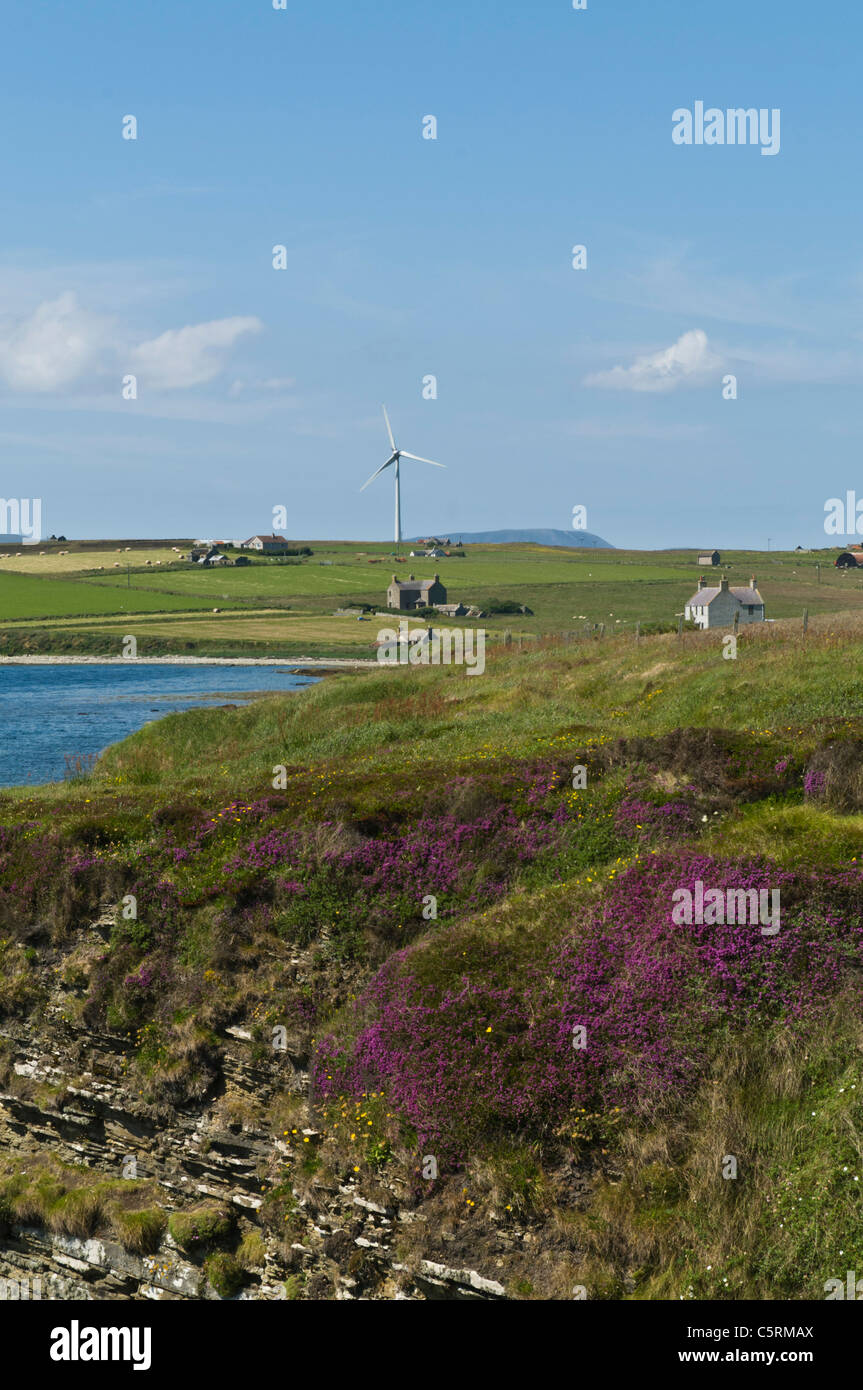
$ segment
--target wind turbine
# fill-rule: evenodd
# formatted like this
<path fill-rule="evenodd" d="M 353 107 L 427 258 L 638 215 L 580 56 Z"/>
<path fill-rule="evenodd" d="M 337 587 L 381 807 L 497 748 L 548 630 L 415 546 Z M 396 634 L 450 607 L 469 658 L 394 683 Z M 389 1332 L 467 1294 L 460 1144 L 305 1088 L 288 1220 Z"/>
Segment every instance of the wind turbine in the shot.
<path fill-rule="evenodd" d="M 406 458 L 416 461 L 425 462 L 434 466 L 444 468 L 444 465 L 397 448 L 385 406 L 382 406 L 383 412 L 392 453 L 385 463 L 364 483 L 360 491 L 365 490 L 376 477 L 391 465 L 395 464 L 395 540 L 396 550 L 400 548 L 402 542 L 400 500 L 400 459 Z"/>

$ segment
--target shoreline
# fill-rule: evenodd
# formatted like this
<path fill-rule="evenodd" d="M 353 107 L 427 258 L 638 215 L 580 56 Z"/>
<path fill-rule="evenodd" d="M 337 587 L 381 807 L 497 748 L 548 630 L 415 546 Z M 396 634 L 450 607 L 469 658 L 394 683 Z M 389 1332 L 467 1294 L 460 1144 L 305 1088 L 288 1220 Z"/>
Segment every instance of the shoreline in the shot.
<path fill-rule="evenodd" d="M 377 669 L 380 664 L 376 659 L 346 658 L 260 658 L 246 657 L 226 658 L 199 656 L 167 656 L 130 658 L 82 655 L 43 655 L 0 656 L 0 665 L 105 665 L 128 666 L 138 665 L 161 666 L 192 666 L 205 665 L 228 666 L 276 666 L 290 668 L 289 674 L 304 674 L 307 670 L 312 671 L 326 669 Z"/>

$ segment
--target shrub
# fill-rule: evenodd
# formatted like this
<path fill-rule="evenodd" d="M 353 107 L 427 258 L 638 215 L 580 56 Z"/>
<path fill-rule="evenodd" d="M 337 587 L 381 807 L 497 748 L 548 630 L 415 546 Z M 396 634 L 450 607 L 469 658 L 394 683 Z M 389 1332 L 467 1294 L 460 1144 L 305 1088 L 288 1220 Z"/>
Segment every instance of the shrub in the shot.
<path fill-rule="evenodd" d="M 152 1254 L 158 1249 L 167 1224 L 165 1213 L 159 1209 L 146 1209 L 138 1211 L 117 1210 L 113 1216 L 113 1225 L 118 1237 L 124 1248 L 131 1252 L 141 1254 Z"/>
<path fill-rule="evenodd" d="M 232 1255 L 222 1252 L 217 1252 L 207 1258 L 204 1264 L 204 1270 L 208 1281 L 220 1298 L 227 1299 L 233 1297 L 242 1285 L 244 1278 L 243 1268 Z"/>
<path fill-rule="evenodd" d="M 579 1111 L 621 1108 L 646 1116 L 678 1103 L 704 1072 L 714 1036 L 723 1028 L 779 1019 L 811 1027 L 843 986 L 860 991 L 853 972 L 863 949 L 862 876 L 857 870 L 794 874 L 765 861 L 724 862 L 689 853 L 657 855 L 625 872 L 572 934 L 532 957 L 518 957 L 511 941 L 489 942 L 468 963 L 458 941 L 451 949 L 446 939 L 392 956 L 356 1004 L 356 1038 L 340 1042 L 333 1034 L 320 1042 L 314 1070 L 319 1093 L 361 1095 L 382 1087 L 416 1132 L 421 1150 L 456 1158 L 514 1132 L 536 1137 L 551 1127 L 577 1128 Z M 759 925 L 676 924 L 672 916 L 675 890 L 703 885 L 782 892 L 781 931 L 764 935 Z M 575 1027 L 586 1029 L 587 1048 L 573 1049 Z M 439 963 L 436 973 L 421 967 L 429 950 Z"/>
<path fill-rule="evenodd" d="M 805 769 L 804 790 L 807 798 L 818 801 L 839 812 L 850 813 L 863 811 L 863 739 L 849 737 L 830 740 L 816 749 Z"/>
<path fill-rule="evenodd" d="M 228 1238 L 233 1229 L 233 1217 L 222 1208 L 210 1207 L 202 1207 L 191 1211 L 176 1212 L 171 1215 L 168 1222 L 168 1229 L 173 1240 L 185 1250 L 193 1250 L 198 1247 L 211 1245 Z"/>
<path fill-rule="evenodd" d="M 237 1259 L 244 1269 L 248 1269 L 263 1266 L 266 1260 L 266 1245 L 257 1232 L 248 1232 L 244 1238 L 237 1252 Z"/>

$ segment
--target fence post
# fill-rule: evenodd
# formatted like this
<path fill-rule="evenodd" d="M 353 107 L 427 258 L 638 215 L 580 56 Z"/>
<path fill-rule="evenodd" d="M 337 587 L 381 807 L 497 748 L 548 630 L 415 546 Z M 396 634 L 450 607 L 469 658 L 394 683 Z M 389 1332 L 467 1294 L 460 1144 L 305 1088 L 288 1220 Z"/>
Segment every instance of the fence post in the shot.
<path fill-rule="evenodd" d="M 602 640 L 605 630 L 605 625 L 603 621 L 599 628 L 598 640 Z"/>
<path fill-rule="evenodd" d="M 512 635 L 510 630 L 505 630 L 504 635 L 504 645 L 508 647 L 511 646 L 512 639 Z"/>
<path fill-rule="evenodd" d="M 806 632 L 808 628 L 808 609 L 804 608 L 803 612 L 803 616 L 802 623 L 803 631 Z"/>
<path fill-rule="evenodd" d="M 640 621 L 636 621 L 635 635 L 637 641 L 640 637 Z"/>
<path fill-rule="evenodd" d="M 680 614 L 678 617 L 678 625 L 677 634 L 678 638 L 682 636 L 683 625 L 684 619 L 684 615 Z"/>

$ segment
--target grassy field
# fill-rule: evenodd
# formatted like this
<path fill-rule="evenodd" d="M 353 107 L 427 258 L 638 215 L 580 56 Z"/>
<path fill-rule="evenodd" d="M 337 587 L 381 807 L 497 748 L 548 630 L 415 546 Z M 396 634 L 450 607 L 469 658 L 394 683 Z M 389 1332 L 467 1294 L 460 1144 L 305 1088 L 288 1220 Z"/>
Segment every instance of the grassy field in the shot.
<path fill-rule="evenodd" d="M 45 550 L 29 546 L 21 550 L 4 551 L 0 543 L 0 571 L 26 575 L 68 577 L 101 570 L 120 569 L 125 580 L 126 566 L 164 565 L 177 561 L 177 555 L 170 545 L 132 545 L 119 543 L 104 549 L 66 550 L 65 546 L 53 546 Z"/>
<path fill-rule="evenodd" d="M 41 618 L 63 618 L 81 615 L 189 610 L 202 609 L 208 607 L 207 600 L 192 596 L 186 597 L 167 593 L 161 594 L 146 593 L 115 580 L 111 584 L 100 585 L 83 581 L 16 575 L 3 571 L 0 575 L 0 629 L 13 620 Z"/>
<path fill-rule="evenodd" d="M 30 623 L 9 624 L 0 634 L 0 653 L 47 654 L 60 651 L 71 653 L 119 655 L 126 635 L 135 635 L 141 656 L 167 654 L 214 656 L 284 657 L 291 660 L 306 656 L 354 657 L 369 660 L 376 656 L 376 636 L 383 622 L 311 613 L 289 613 L 261 608 L 240 615 L 233 611 L 216 614 L 139 614 L 96 621 L 89 618 L 70 618 L 35 627 Z M 412 619 L 410 631 L 427 626 Z"/>
<path fill-rule="evenodd" d="M 170 543 L 92 543 L 60 556 L 58 547 L 19 559 L 0 560 L 0 645 L 7 654 L 32 651 L 105 651 L 114 625 L 84 623 L 71 635 L 67 619 L 135 615 L 149 654 L 179 650 L 221 655 L 248 654 L 269 644 L 284 656 L 367 655 L 373 641 L 368 629 L 334 616 L 335 609 L 355 603 L 384 606 L 390 573 L 440 574 L 450 599 L 486 606 L 505 600 L 530 608 L 530 615 L 495 615 L 480 621 L 492 639 L 504 635 L 545 637 L 604 623 L 607 635 L 633 630 L 636 623 L 672 626 L 697 585 L 699 570 L 691 552 L 568 551 L 534 546 L 471 546 L 464 558 L 394 561 L 385 545 L 312 542 L 312 558 L 256 558 L 249 567 L 206 569 L 178 563 Z M 863 611 L 863 576 L 833 568 L 833 550 L 808 554 L 729 552 L 722 557 L 731 583 L 746 583 L 755 572 L 771 619 L 800 619 L 805 608 L 812 614 Z M 191 622 L 155 621 L 159 614 L 204 613 Z M 228 609 L 245 616 L 229 622 L 213 608 Z M 117 558 L 121 546 L 122 576 L 111 569 Z"/>

